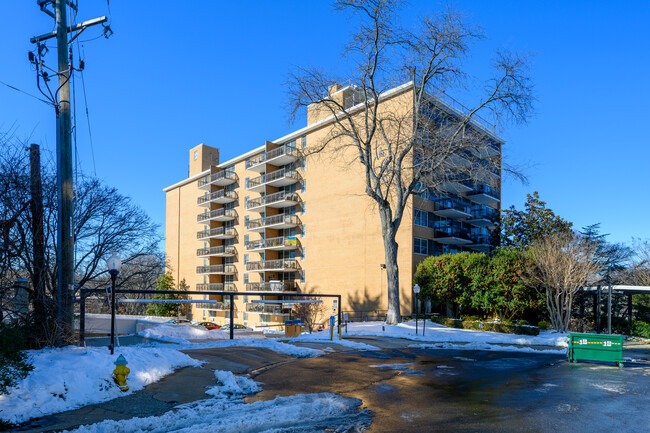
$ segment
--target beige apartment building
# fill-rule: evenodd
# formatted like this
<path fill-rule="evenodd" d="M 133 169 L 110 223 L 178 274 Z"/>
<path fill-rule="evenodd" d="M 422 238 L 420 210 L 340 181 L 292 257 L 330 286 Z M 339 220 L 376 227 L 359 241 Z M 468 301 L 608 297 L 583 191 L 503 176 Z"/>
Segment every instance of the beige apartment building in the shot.
<path fill-rule="evenodd" d="M 341 310 L 355 317 L 385 313 L 387 306 L 387 283 L 380 220 L 375 204 L 365 193 L 365 175 L 360 163 L 327 152 L 305 157 L 305 150 L 323 141 L 331 129 L 333 119 L 310 105 L 306 127 L 224 162 L 220 161 L 218 148 L 201 144 L 189 151 L 189 177 L 166 188 L 166 256 L 176 282 L 185 279 L 191 290 L 235 291 L 250 294 L 236 297 L 233 322 L 252 327 L 278 324 L 287 319 L 291 305 L 278 297 L 266 297 L 261 304 L 254 292 L 265 291 L 341 294 Z M 500 200 L 500 176 L 496 172 L 482 182 L 450 182 L 448 193 L 439 197 L 427 193 L 411 197 L 397 236 L 399 247 L 400 297 L 402 315 L 413 310 L 412 277 L 418 263 L 429 255 L 466 250 L 485 251 L 490 249 L 490 234 L 498 217 Z M 191 319 L 225 323 L 229 321 L 229 300 L 215 295 L 199 295 L 195 298 L 207 302 L 192 304 Z M 411 87 L 406 84 L 384 94 L 385 98 L 412 100 Z M 476 124 L 493 146 L 494 152 L 499 158 L 502 141 L 490 131 Z M 432 102 L 442 110 L 454 110 L 448 102 L 432 97 Z M 332 89 L 344 95 L 351 89 L 339 87 Z"/>

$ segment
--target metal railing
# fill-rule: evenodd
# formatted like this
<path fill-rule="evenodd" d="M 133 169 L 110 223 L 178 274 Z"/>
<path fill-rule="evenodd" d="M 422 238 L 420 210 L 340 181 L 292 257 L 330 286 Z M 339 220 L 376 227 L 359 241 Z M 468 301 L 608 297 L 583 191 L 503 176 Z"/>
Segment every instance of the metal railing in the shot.
<path fill-rule="evenodd" d="M 213 218 L 220 217 L 224 217 L 236 218 L 237 214 L 236 210 L 232 209 L 219 208 L 211 211 L 202 213 L 197 215 L 197 222 L 202 222 Z"/>
<path fill-rule="evenodd" d="M 220 255 L 236 255 L 236 250 L 234 246 L 218 246 L 214 247 L 197 249 L 196 254 L 197 256 Z"/>
<path fill-rule="evenodd" d="M 499 197 L 499 190 L 493 187 L 488 184 L 480 182 L 465 182 L 463 183 L 474 190 L 466 195 L 485 194 L 497 198 Z"/>
<path fill-rule="evenodd" d="M 199 240 L 212 237 L 221 236 L 235 237 L 237 234 L 236 229 L 231 227 L 228 228 L 224 227 L 219 227 L 197 232 L 197 239 Z"/>
<path fill-rule="evenodd" d="M 245 246 L 247 250 L 265 249 L 269 248 L 278 247 L 296 247 L 296 248 L 300 246 L 298 239 L 294 237 L 274 237 L 270 238 L 257 240 L 247 242 Z"/>
<path fill-rule="evenodd" d="M 265 304 L 257 303 L 247 303 L 246 306 L 246 312 L 252 312 L 272 314 L 282 314 L 282 308 L 279 306 Z"/>
<path fill-rule="evenodd" d="M 234 283 L 202 283 L 196 285 L 196 289 L 200 291 L 235 291 L 235 287 Z"/>
<path fill-rule="evenodd" d="M 280 292 L 285 291 L 293 291 L 297 289 L 297 284 L 292 281 L 284 281 L 280 282 L 259 282 L 247 283 L 245 286 L 247 291 L 276 291 Z"/>
<path fill-rule="evenodd" d="M 222 179 L 226 179 L 236 181 L 238 177 L 234 171 L 226 170 L 222 171 L 208 175 L 203 178 L 199 179 L 198 183 L 198 187 L 201 187 Z"/>
<path fill-rule="evenodd" d="M 246 160 L 246 169 L 265 162 L 276 157 L 284 155 L 290 155 L 298 157 L 299 155 L 297 148 L 294 146 L 290 146 L 285 144 L 275 149 L 268 151 L 256 156 L 250 158 Z"/>
<path fill-rule="evenodd" d="M 299 202 L 300 198 L 298 194 L 294 192 L 290 192 L 280 191 L 280 192 L 263 196 L 255 199 L 250 199 L 246 204 L 246 209 L 249 209 L 262 206 L 268 205 L 282 201 L 286 200 Z"/>
<path fill-rule="evenodd" d="M 246 189 L 250 189 L 254 187 L 258 186 L 280 179 L 284 178 L 288 178 L 293 179 L 297 181 L 300 180 L 300 175 L 296 170 L 292 169 L 287 169 L 283 168 L 254 178 L 250 178 L 246 180 Z"/>
<path fill-rule="evenodd" d="M 198 197 L 197 202 L 199 205 L 213 201 L 222 198 L 226 198 L 234 200 L 238 199 L 237 198 L 237 194 L 235 191 L 222 189 L 223 190 L 216 191 L 209 194 L 207 193 L 202 196 Z"/>
<path fill-rule="evenodd" d="M 466 203 L 458 199 L 442 198 L 437 198 L 434 202 L 442 208 L 437 210 L 451 209 L 460 211 L 469 214 L 471 211 L 471 203 L 468 202 Z"/>
<path fill-rule="evenodd" d="M 492 221 L 496 219 L 498 215 L 498 211 L 495 209 L 483 205 L 479 207 L 475 207 L 472 211 L 472 217 L 475 219 L 487 219 Z"/>
<path fill-rule="evenodd" d="M 196 266 L 196 273 L 199 274 L 213 273 L 215 274 L 232 273 L 236 273 L 236 269 L 234 265 L 211 265 L 207 266 Z"/>
<path fill-rule="evenodd" d="M 295 215 L 289 214 L 280 214 L 272 216 L 261 218 L 253 220 L 249 220 L 246 224 L 247 229 L 261 228 L 274 225 L 281 224 L 285 224 L 298 225 L 301 223 L 299 218 Z"/>
<path fill-rule="evenodd" d="M 297 260 L 293 260 L 269 260 L 254 262 L 250 262 L 246 263 L 246 271 L 254 271 L 277 270 L 292 271 L 300 269 L 300 267 Z"/>

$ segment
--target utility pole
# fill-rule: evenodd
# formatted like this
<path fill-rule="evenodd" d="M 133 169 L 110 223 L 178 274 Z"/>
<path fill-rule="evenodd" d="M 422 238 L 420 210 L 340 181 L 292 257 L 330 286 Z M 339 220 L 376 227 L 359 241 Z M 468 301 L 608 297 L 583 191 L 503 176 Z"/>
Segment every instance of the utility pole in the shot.
<path fill-rule="evenodd" d="M 73 209 L 73 178 L 70 95 L 70 80 L 73 69 L 72 60 L 69 56 L 68 37 L 69 32 L 82 32 L 86 27 L 105 22 L 106 16 L 68 28 L 66 6 L 76 9 L 76 4 L 69 0 L 37 0 L 37 3 L 43 12 L 56 19 L 56 31 L 31 38 L 31 42 L 39 44 L 44 40 L 56 37 L 57 45 L 57 63 L 58 87 L 54 94 L 54 103 L 56 111 L 57 194 L 58 203 L 57 220 L 57 345 L 71 344 L 74 333 L 73 313 L 75 297 L 74 276 L 74 232 Z M 47 10 L 47 6 L 54 4 L 54 11 Z"/>
<path fill-rule="evenodd" d="M 31 209 L 33 250 L 33 278 L 32 276 L 34 313 L 39 324 L 38 332 L 40 333 L 39 337 L 45 339 L 47 332 L 47 316 L 45 306 L 45 258 L 43 214 L 42 184 L 40 158 L 40 149 L 38 144 L 31 144 L 30 149 L 30 188 L 31 196 L 30 205 Z"/>

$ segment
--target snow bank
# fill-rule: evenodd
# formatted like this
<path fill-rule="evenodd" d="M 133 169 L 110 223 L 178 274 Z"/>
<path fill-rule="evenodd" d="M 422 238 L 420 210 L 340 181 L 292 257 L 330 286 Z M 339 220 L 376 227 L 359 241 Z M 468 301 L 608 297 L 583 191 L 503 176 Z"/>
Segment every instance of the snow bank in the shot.
<path fill-rule="evenodd" d="M 10 394 L 0 395 L 0 419 L 6 422 L 19 423 L 33 418 L 77 408 L 90 404 L 102 402 L 126 395 L 117 388 L 112 378 L 112 372 L 115 368 L 114 362 L 121 353 L 126 359 L 131 372 L 128 377 L 129 393 L 139 390 L 182 367 L 200 365 L 198 361 L 172 348 L 158 347 L 119 347 L 114 356 L 105 348 L 82 348 L 70 346 L 62 348 L 51 348 L 27 352 L 35 368 L 27 377 L 10 390 Z"/>
<path fill-rule="evenodd" d="M 277 341 L 268 339 L 237 339 L 233 340 L 214 341 L 195 343 L 185 343 L 174 347 L 184 350 L 211 348 L 240 347 L 252 347 L 268 349 L 276 352 L 300 358 L 321 356 L 326 353 L 321 350 L 295 346 Z"/>
<path fill-rule="evenodd" d="M 228 334 L 220 329 L 208 330 L 202 327 L 186 325 L 177 326 L 171 325 L 160 325 L 155 327 L 146 329 L 138 333 L 137 335 L 162 341 L 177 343 L 186 343 L 190 340 L 194 340 L 198 339 L 205 340 L 223 340 L 227 338 Z"/>
<path fill-rule="evenodd" d="M 197 431 L 251 433 L 256 432 L 275 433 L 288 431 L 297 432 L 344 431 L 362 431 L 369 426 L 372 420 L 372 412 L 366 409 L 360 411 L 361 399 L 345 398 L 329 393 L 299 395 L 288 397 L 279 397 L 270 401 L 257 401 L 249 405 L 241 400 L 244 395 L 260 391 L 259 383 L 242 376 L 238 377 L 227 371 L 215 371 L 215 376 L 219 384 L 207 391 L 213 398 L 179 406 L 174 410 L 157 417 L 135 418 L 117 421 L 108 420 L 92 425 L 80 427 L 73 432 L 80 433 L 158 433 L 175 432 L 192 433 Z"/>
<path fill-rule="evenodd" d="M 524 346 L 502 345 L 490 344 L 478 342 L 473 342 L 465 344 L 445 343 L 433 343 L 415 344 L 408 346 L 410 347 L 426 349 L 444 349 L 467 350 L 496 351 L 544 354 L 549 354 L 566 355 L 566 349 L 536 349 L 532 347 Z"/>
<path fill-rule="evenodd" d="M 415 320 L 395 325 L 388 325 L 383 322 L 355 322 L 349 323 L 347 333 L 343 331 L 343 337 L 350 336 L 382 336 L 408 339 L 416 341 L 433 342 L 476 343 L 508 344 L 529 346 L 535 345 L 567 347 L 568 333 L 558 333 L 554 331 L 543 331 L 537 336 L 520 335 L 451 328 L 430 321 L 426 321 L 425 336 L 422 336 L 422 319 L 418 323 L 418 335 L 415 334 Z"/>
<path fill-rule="evenodd" d="M 338 333 L 336 333 L 334 339 L 330 341 L 330 333 L 325 331 L 310 334 L 305 332 L 297 337 L 286 340 L 292 342 L 309 342 L 326 343 L 335 344 L 359 350 L 380 350 L 378 347 L 363 343 L 344 339 L 338 340 Z"/>

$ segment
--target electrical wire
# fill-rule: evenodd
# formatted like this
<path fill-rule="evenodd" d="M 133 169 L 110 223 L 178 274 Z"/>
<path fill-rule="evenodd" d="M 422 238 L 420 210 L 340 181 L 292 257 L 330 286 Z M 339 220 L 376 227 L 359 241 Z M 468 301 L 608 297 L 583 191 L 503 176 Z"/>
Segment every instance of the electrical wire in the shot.
<path fill-rule="evenodd" d="M 96 170 L 94 150 L 94 145 L 92 135 L 91 123 L 89 115 L 89 111 L 88 106 L 86 89 L 85 85 L 84 72 L 82 69 L 80 72 L 85 109 L 87 121 L 87 126 L 88 130 L 90 147 L 91 151 L 91 155 L 93 166 L 93 172 L 96 177 Z M 81 58 L 81 51 L 79 45 L 81 44 L 77 44 L 77 48 L 79 53 L 79 58 Z"/>
<path fill-rule="evenodd" d="M 2 84 L 14 90 L 24 94 L 40 101 L 43 102 L 48 105 L 52 105 L 54 104 L 50 101 L 46 100 L 39 97 L 31 94 L 13 86 L 6 83 L 0 80 L 0 84 Z"/>

